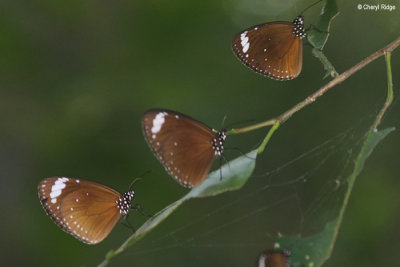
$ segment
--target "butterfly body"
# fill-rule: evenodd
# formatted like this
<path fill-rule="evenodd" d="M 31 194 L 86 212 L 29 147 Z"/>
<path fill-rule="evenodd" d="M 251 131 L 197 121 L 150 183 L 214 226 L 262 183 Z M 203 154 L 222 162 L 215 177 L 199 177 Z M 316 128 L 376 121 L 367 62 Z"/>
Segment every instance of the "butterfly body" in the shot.
<path fill-rule="evenodd" d="M 306 36 L 304 26 L 303 18 L 299 16 L 292 23 L 288 22 L 274 22 L 257 25 L 239 33 L 232 42 L 232 47 L 235 54 L 243 63 L 251 69 L 261 74 L 277 80 L 289 80 L 295 78 L 300 74 L 302 67 L 302 39 Z"/>
<path fill-rule="evenodd" d="M 126 193 L 122 194 L 107 186 L 92 182 L 82 180 L 63 177 L 53 177 L 42 180 L 38 186 L 39 198 L 45 211 L 58 226 L 63 230 L 83 242 L 89 244 L 96 244 L 102 241 L 110 232 L 120 218 L 128 213 L 131 207 L 130 202 L 134 195 L 134 191 L 131 190 Z"/>
<path fill-rule="evenodd" d="M 187 116 L 177 112 L 163 109 L 152 109 L 145 113 L 142 120 L 142 128 L 146 140 L 154 154 L 163 165 L 166 171 L 182 185 L 188 187 L 193 187 L 199 185 L 206 177 L 216 156 L 221 156 L 223 152 L 223 146 L 226 136 L 226 131 L 217 132 L 204 124 Z"/>

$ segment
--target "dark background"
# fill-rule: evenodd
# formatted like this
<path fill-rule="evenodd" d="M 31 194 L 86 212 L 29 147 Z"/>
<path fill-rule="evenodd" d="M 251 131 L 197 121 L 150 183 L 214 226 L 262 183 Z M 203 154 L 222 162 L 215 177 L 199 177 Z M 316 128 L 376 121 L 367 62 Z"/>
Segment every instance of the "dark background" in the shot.
<path fill-rule="evenodd" d="M 136 199 L 147 213 L 154 213 L 188 192 L 168 176 L 150 151 L 142 136 L 140 125 L 141 116 L 147 109 L 157 107 L 172 109 L 189 115 L 215 128 L 220 128 L 225 115 L 224 127 L 244 126 L 243 121 L 250 120 L 257 122 L 269 119 L 288 109 L 329 81 L 319 61 L 311 55 L 311 46 L 304 45 L 303 71 L 297 79 L 285 82 L 275 81 L 254 73 L 242 65 L 231 52 L 230 43 L 236 33 L 255 24 L 278 20 L 292 21 L 311 1 L 251 1 L 241 0 L 219 1 L 3 1 L 0 5 L 0 112 L 1 242 L 2 264 L 20 266 L 90 266 L 100 263 L 108 251 L 116 248 L 132 233 L 118 223 L 106 241 L 94 246 L 85 245 L 58 229 L 45 214 L 37 198 L 37 184 L 44 178 L 52 176 L 78 177 L 103 183 L 123 192 L 127 190 L 132 180 L 148 170 L 153 170 L 135 185 Z M 258 159 L 256 172 L 243 189 L 211 198 L 189 201 L 155 230 L 112 262 L 112 266 L 229 266 L 252 266 L 259 252 L 271 247 L 278 232 L 285 234 L 308 234 L 320 230 L 324 223 L 335 216 L 326 211 L 338 204 L 345 185 L 341 183 L 351 167 L 363 136 L 385 100 L 387 84 L 384 58 L 380 58 L 333 89 L 315 103 L 296 114 L 276 132 L 265 152 Z M 325 266 L 393 266 L 398 262 L 400 213 L 399 188 L 399 136 L 396 130 L 377 147 L 356 183 L 332 257 Z M 357 10 L 358 1 L 338 1 L 340 14 L 333 22 L 325 53 L 340 74 L 399 36 L 399 1 L 384 1 L 397 7 L 393 12 Z M 395 50 L 392 56 L 395 99 L 380 127 L 399 126 L 399 51 Z M 243 152 L 249 151 L 261 141 L 266 129 L 228 138 L 226 147 L 237 147 Z M 304 14 L 306 25 L 315 24 L 320 10 L 321 3 Z M 146 219 L 133 211 L 129 220 L 137 227 Z M 321 154 L 311 150 L 330 140 L 331 146 L 322 146 Z M 240 155 L 237 151 L 227 151 L 226 156 L 229 160 Z M 273 176 L 264 173 L 278 168 L 277 175 Z M 333 137 L 344 136 L 344 142 Z M 311 157 L 294 160 L 302 155 Z"/>

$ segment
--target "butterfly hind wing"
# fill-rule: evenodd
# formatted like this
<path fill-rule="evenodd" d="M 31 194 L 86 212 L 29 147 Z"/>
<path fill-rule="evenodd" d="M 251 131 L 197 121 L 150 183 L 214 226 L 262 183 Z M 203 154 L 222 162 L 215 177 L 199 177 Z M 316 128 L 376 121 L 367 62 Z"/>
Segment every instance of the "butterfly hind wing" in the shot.
<path fill-rule="evenodd" d="M 206 125 L 183 114 L 167 110 L 150 110 L 143 115 L 142 125 L 144 136 L 151 149 L 157 158 L 162 164 L 167 172 L 182 185 L 188 187 L 193 187 L 199 185 L 206 177 L 210 169 L 215 156 L 211 144 L 214 137 L 213 131 Z"/>
<path fill-rule="evenodd" d="M 303 47 L 301 38 L 293 34 L 293 25 L 289 22 L 290 28 L 281 23 L 273 23 L 269 25 L 270 37 L 267 37 L 272 40 L 264 40 L 263 46 L 267 46 L 267 42 L 271 42 L 266 51 L 261 51 L 260 53 L 264 52 L 265 55 L 259 55 L 262 59 L 264 56 L 264 62 L 269 62 L 271 63 L 265 66 L 271 76 L 276 79 L 285 80 L 296 78 L 300 74 L 302 67 L 302 47 Z"/>
<path fill-rule="evenodd" d="M 88 244 L 96 244 L 102 241 L 111 231 L 121 216 L 120 212 L 118 208 L 116 202 L 121 196 L 118 192 L 106 186 L 92 182 L 75 179 L 54 177 L 43 180 L 39 185 L 39 197 L 46 212 L 59 227 L 79 240 Z M 60 192 L 55 190 L 59 188 Z"/>
<path fill-rule="evenodd" d="M 294 27 L 293 23 L 285 22 L 273 22 L 254 26 L 238 34 L 232 42 L 232 47 L 235 54 L 243 63 L 251 69 L 261 74 L 277 80 L 287 80 L 295 78 L 300 74 L 302 67 L 302 42 L 301 38 L 293 34 Z"/>
<path fill-rule="evenodd" d="M 68 194 L 61 202 L 61 210 L 64 217 L 68 218 L 69 224 L 68 224 L 70 233 L 80 240 L 87 243 L 96 244 L 102 241 L 111 231 L 122 215 L 116 206 L 116 202 L 119 198 L 118 195 L 113 194 L 109 194 L 103 190 L 95 190 L 91 187 L 85 188 L 85 187 Z M 72 206 L 74 210 L 70 210 Z"/>
<path fill-rule="evenodd" d="M 213 137 L 206 132 L 204 136 L 200 136 L 199 132 L 196 132 L 197 140 L 193 137 L 193 131 L 185 128 L 181 130 L 179 135 L 174 135 L 164 142 L 162 152 L 163 158 L 166 159 L 164 166 L 168 173 L 184 186 L 189 187 L 195 187 L 202 183 L 208 174 L 215 158 L 214 152 L 211 147 L 210 143 Z M 179 147 L 179 152 L 175 152 L 177 147 Z M 203 142 L 207 137 L 208 142 Z"/>

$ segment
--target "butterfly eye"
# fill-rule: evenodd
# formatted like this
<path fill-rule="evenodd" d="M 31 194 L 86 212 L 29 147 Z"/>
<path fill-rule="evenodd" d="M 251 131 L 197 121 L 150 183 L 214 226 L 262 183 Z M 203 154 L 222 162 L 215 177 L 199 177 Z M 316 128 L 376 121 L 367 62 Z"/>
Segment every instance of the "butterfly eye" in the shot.
<path fill-rule="evenodd" d="M 247 66 L 251 69 L 261 74 L 277 80 L 289 80 L 295 78 L 300 74 L 302 67 L 302 40 L 306 35 L 304 27 L 303 16 L 299 16 L 292 22 L 273 22 L 254 26 L 238 34 L 232 42 L 232 47 L 235 55 Z"/>
<path fill-rule="evenodd" d="M 134 191 L 131 190 L 121 195 L 120 193 L 107 186 L 92 182 L 82 180 L 63 177 L 54 177 L 42 180 L 38 187 L 39 198 L 46 212 L 51 218 L 61 229 L 87 244 L 96 244 L 102 241 L 111 231 L 121 216 L 128 214 L 131 208 L 131 201 L 134 196 Z"/>
<path fill-rule="evenodd" d="M 151 149 L 157 158 L 162 164 L 167 172 L 182 185 L 188 187 L 198 186 L 206 177 L 216 156 L 221 156 L 224 149 L 224 142 L 226 138 L 226 131 L 222 131 L 215 133 L 213 129 L 200 122 L 180 113 L 174 111 L 158 109 L 154 109 L 146 112 L 143 117 L 142 121 L 142 125 L 144 136 Z"/>

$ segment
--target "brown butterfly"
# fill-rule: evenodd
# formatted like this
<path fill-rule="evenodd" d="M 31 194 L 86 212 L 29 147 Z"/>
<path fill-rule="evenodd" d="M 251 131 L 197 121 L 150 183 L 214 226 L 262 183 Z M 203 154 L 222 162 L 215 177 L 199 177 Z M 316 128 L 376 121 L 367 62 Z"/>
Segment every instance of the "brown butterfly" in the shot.
<path fill-rule="evenodd" d="M 306 35 L 302 16 L 298 16 L 292 23 L 288 22 L 271 22 L 254 26 L 238 34 L 232 41 L 232 47 L 235 54 L 243 63 L 251 69 L 261 74 L 277 80 L 289 80 L 295 78 L 300 74 L 302 67 L 302 40 Z"/>
<path fill-rule="evenodd" d="M 142 120 L 142 129 L 146 140 L 154 154 L 163 165 L 167 172 L 181 184 L 186 187 L 192 187 L 200 185 L 207 175 L 216 156 L 221 156 L 224 149 L 223 145 L 226 137 L 226 130 L 217 131 L 210 128 L 206 125 L 185 115 L 174 111 L 162 109 L 152 109 L 145 113 Z"/>
<path fill-rule="evenodd" d="M 58 226 L 63 230 L 83 242 L 89 244 L 96 244 L 102 241 L 111 231 L 117 222 L 123 215 L 127 215 L 131 208 L 131 200 L 134 196 L 134 191 L 131 190 L 126 193 L 122 194 L 107 186 L 93 182 L 63 177 L 47 178 L 41 181 L 38 187 L 39 198 L 45 211 Z"/>
<path fill-rule="evenodd" d="M 257 267 L 289 267 L 290 265 L 289 259 L 291 252 L 288 250 L 279 251 L 267 250 L 260 255 L 257 260 Z"/>

